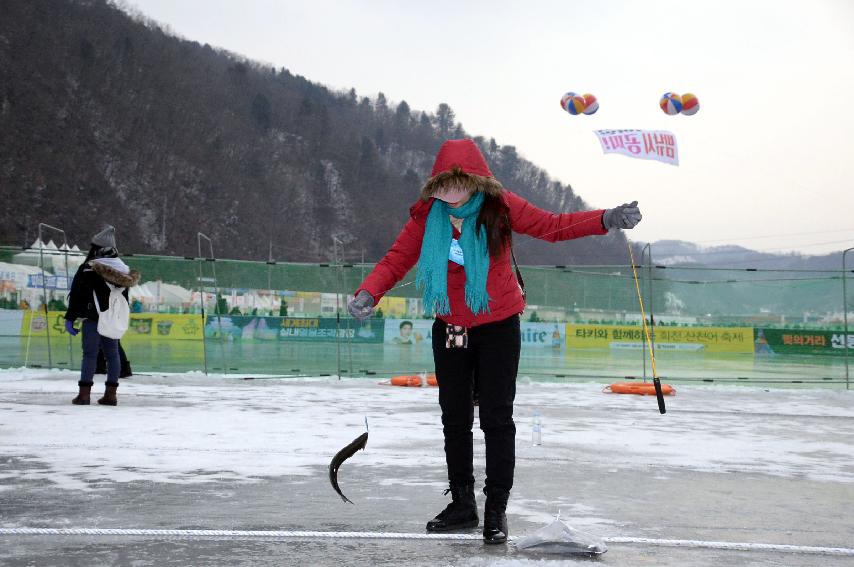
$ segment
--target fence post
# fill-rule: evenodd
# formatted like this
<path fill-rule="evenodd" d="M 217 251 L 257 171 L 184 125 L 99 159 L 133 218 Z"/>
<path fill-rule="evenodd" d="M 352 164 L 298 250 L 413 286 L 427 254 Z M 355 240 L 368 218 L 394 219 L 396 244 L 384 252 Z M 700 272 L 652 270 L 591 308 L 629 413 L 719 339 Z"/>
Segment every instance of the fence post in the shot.
<path fill-rule="evenodd" d="M 854 250 L 854 246 L 843 251 L 842 258 L 842 271 L 843 293 L 843 307 L 844 329 L 843 343 L 844 347 L 845 367 L 845 372 L 846 390 L 850 389 L 849 372 L 849 354 L 848 339 L 849 335 L 848 320 L 847 289 L 846 256 L 848 252 Z"/>
<path fill-rule="evenodd" d="M 41 272 L 43 294 L 44 310 L 46 326 L 45 328 L 47 337 L 48 361 L 48 368 L 52 368 L 52 354 L 48 300 L 47 294 L 46 279 L 43 256 L 45 245 L 42 236 L 42 229 L 46 228 L 62 234 L 65 251 L 66 279 L 68 283 L 68 264 L 67 255 L 68 245 L 65 231 L 56 227 L 43 223 L 39 223 L 38 227 L 39 255 L 39 261 Z M 69 354 L 71 358 L 72 347 L 70 335 L 68 344 Z"/>
<path fill-rule="evenodd" d="M 205 326 L 205 294 L 203 276 L 203 260 L 200 256 L 198 259 L 199 265 L 199 270 L 197 279 L 200 295 L 201 317 L 203 351 L 204 371 L 205 375 L 208 376 L 207 351 L 206 347 Z M 159 304 L 159 296 L 158 298 L 158 306 Z"/>
<path fill-rule="evenodd" d="M 642 265 L 648 249 L 649 262 L 647 274 L 649 297 L 650 329 L 650 347 L 654 355 L 654 322 L 652 295 L 652 255 L 651 244 L 649 243 L 643 247 L 640 261 Z M 646 333 L 642 333 L 642 345 L 643 369 L 643 379 L 645 383 L 647 378 L 646 371 Z"/>
<path fill-rule="evenodd" d="M 215 311 L 217 318 L 218 329 L 220 334 L 220 341 L 223 369 L 223 374 L 228 374 L 228 366 L 224 341 L 224 337 L 222 331 L 221 317 L 219 312 L 218 295 L 218 282 L 215 269 L 215 257 L 212 244 L 212 239 L 198 231 L 197 236 L 198 251 L 201 264 L 200 269 L 206 259 L 202 257 L 201 239 L 205 239 L 209 242 L 210 260 L 212 263 L 212 276 L 214 288 L 215 302 Z M 204 301 L 204 286 L 202 286 L 202 301 Z M 204 340 L 204 325 L 203 327 L 203 342 Z"/>

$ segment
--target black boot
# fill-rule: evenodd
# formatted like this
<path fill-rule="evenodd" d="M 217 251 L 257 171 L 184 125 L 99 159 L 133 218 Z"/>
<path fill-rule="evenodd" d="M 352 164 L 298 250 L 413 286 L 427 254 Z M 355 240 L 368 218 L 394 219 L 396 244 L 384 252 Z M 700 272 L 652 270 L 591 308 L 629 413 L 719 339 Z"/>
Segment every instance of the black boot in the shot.
<path fill-rule="evenodd" d="M 79 390 L 78 395 L 72 400 L 72 404 L 77 405 L 90 405 L 90 394 L 93 383 L 88 383 L 78 382 Z"/>
<path fill-rule="evenodd" d="M 509 495 L 508 491 L 498 488 L 485 488 L 484 492 L 487 496 L 484 514 L 484 522 L 483 535 L 484 543 L 489 544 L 500 544 L 506 542 L 508 535 L 508 530 L 506 514 L 505 512 Z"/>
<path fill-rule="evenodd" d="M 452 496 L 452 502 L 434 518 L 427 523 L 427 532 L 444 532 L 477 527 L 479 522 L 473 484 L 452 485 L 444 493 L 450 492 Z"/>

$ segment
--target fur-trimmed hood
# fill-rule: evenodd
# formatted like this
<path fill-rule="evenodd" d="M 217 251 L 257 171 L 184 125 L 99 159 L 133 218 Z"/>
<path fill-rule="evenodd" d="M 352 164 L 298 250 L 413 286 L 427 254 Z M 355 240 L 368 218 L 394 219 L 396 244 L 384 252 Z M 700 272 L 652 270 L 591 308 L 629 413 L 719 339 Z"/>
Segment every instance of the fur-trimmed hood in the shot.
<path fill-rule="evenodd" d="M 437 155 L 430 177 L 422 189 L 421 196 L 425 201 L 448 189 L 461 188 L 469 191 L 482 192 L 489 196 L 500 196 L 503 190 L 501 183 L 494 177 L 477 145 L 470 138 L 461 140 L 449 140 L 444 142 Z"/>
<path fill-rule="evenodd" d="M 89 264 L 94 271 L 106 281 L 114 285 L 126 288 L 130 288 L 138 284 L 140 277 L 140 273 L 136 270 L 130 269 L 128 274 L 126 274 L 112 267 L 97 261 L 92 261 Z"/>

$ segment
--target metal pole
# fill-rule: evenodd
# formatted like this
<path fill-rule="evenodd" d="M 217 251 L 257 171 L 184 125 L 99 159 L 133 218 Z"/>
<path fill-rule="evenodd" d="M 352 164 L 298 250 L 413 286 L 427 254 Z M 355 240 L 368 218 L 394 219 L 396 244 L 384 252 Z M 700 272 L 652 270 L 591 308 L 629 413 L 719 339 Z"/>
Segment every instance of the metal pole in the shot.
<path fill-rule="evenodd" d="M 340 313 L 339 296 L 340 286 L 336 286 L 336 337 L 337 359 L 337 374 L 339 381 L 341 378 L 341 361 L 340 328 Z M 338 242 L 336 237 L 332 235 L 333 245 L 333 263 L 338 264 L 337 242 Z M 340 275 L 340 266 L 338 271 L 336 273 L 336 279 L 338 279 Z"/>
<path fill-rule="evenodd" d="M 848 339 L 849 335 L 848 320 L 847 292 L 846 261 L 846 254 L 854 249 L 854 247 L 843 250 L 842 260 L 843 304 L 844 332 L 843 340 L 845 360 L 845 368 L 846 390 L 850 389 L 849 370 L 849 354 Z"/>
<path fill-rule="evenodd" d="M 648 258 L 648 284 L 649 298 L 648 305 L 649 303 L 650 326 L 650 345 L 653 357 L 654 356 L 655 346 L 655 331 L 654 308 L 653 281 L 652 272 L 652 253 L 651 244 L 647 244 L 647 248 L 649 249 Z"/>
<path fill-rule="evenodd" d="M 336 276 L 336 317 L 338 329 L 337 330 L 339 344 L 338 348 L 339 354 L 339 379 L 341 374 L 340 353 L 340 316 L 339 312 L 340 299 L 344 285 L 343 268 L 344 259 L 338 256 L 338 244 L 344 245 L 344 242 L 332 235 L 334 249 L 335 261 L 337 265 Z M 351 372 L 353 367 L 352 354 L 352 340 L 350 336 L 350 319 L 346 317 L 346 335 L 348 351 L 348 367 Z M 341 254 L 344 255 L 343 249 Z"/>
<path fill-rule="evenodd" d="M 199 254 L 198 260 L 199 262 L 199 272 L 197 280 L 199 285 L 201 312 L 202 334 L 203 349 L 204 369 L 205 376 L 208 376 L 207 351 L 206 347 L 205 326 L 205 292 L 203 278 L 203 260 Z M 158 285 L 158 298 L 157 302 L 159 306 L 160 299 L 159 294 L 159 282 Z"/>
<path fill-rule="evenodd" d="M 42 229 L 46 228 L 62 234 L 63 242 L 67 250 L 67 240 L 65 231 L 56 227 L 43 223 L 39 223 L 38 230 L 38 239 L 40 244 L 39 251 L 39 261 L 41 270 L 44 308 L 44 312 L 46 323 L 47 344 L 48 354 L 48 367 L 52 369 L 52 352 L 50 330 L 50 325 L 48 303 L 46 281 L 46 276 L 44 266 L 43 253 L 45 245 L 42 236 Z M 67 275 L 67 251 L 66 253 L 66 277 Z M 69 353 L 71 347 L 69 341 Z"/>
<path fill-rule="evenodd" d="M 268 262 L 268 285 L 269 297 L 271 309 L 270 316 L 274 315 L 273 308 L 273 298 L 274 296 L 272 286 L 272 270 L 274 263 L 272 252 L 272 240 L 269 241 Z"/>
<path fill-rule="evenodd" d="M 65 288 L 70 292 L 70 286 L 71 280 L 69 276 L 68 256 L 69 248 L 67 241 L 64 244 L 64 254 L 66 278 L 65 280 L 66 284 Z M 74 365 L 73 360 L 73 356 L 72 339 L 71 335 L 68 335 L 68 344 L 69 364 L 69 368 L 73 368 Z"/>
<path fill-rule="evenodd" d="M 41 239 L 41 223 L 39 226 L 39 266 L 41 271 L 43 294 L 42 302 L 43 302 L 45 321 L 45 326 L 47 338 L 48 362 L 48 368 L 52 368 L 52 357 L 50 335 L 50 327 L 48 313 L 46 283 L 46 276 L 43 261 L 43 255 L 44 243 Z"/>
<path fill-rule="evenodd" d="M 346 328 L 348 352 L 348 368 L 352 376 L 354 364 L 353 366 L 352 347 L 351 324 L 350 316 L 345 319 L 346 323 Z M 343 292 L 345 284 L 345 280 L 343 272 L 343 265 L 339 268 L 340 278 L 340 287 Z M 343 264 L 347 254 L 345 249 L 341 251 L 343 256 L 341 264 Z M 356 330 L 355 329 L 353 333 L 354 335 Z"/>
<path fill-rule="evenodd" d="M 642 333 L 642 347 L 643 373 L 643 380 L 645 383 L 647 379 L 646 366 L 646 352 L 647 348 L 646 339 L 646 333 Z M 646 244 L 642 249 L 641 258 L 641 263 L 643 263 L 643 259 L 645 255 L 648 248 L 650 248 L 650 244 Z"/>
<path fill-rule="evenodd" d="M 201 241 L 203 237 L 209 244 L 210 259 L 212 263 L 212 275 L 214 287 L 215 303 L 216 306 L 215 311 L 217 319 L 218 329 L 220 333 L 220 341 L 223 369 L 224 374 L 228 374 L 228 366 L 224 341 L 224 337 L 222 333 L 222 327 L 221 318 L 218 301 L 218 282 L 215 269 L 215 257 L 212 244 L 212 239 L 198 231 L 197 237 L 199 256 L 201 259 Z"/>

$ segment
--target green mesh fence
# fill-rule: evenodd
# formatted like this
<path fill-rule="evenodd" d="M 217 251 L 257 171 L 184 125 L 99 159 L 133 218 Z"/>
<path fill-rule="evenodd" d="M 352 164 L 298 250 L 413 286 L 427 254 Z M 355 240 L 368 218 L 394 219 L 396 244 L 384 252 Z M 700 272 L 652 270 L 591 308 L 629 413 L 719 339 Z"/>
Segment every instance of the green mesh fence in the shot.
<path fill-rule="evenodd" d="M 590 379 L 616 381 L 651 378 L 650 345 L 660 374 L 665 380 L 797 384 L 846 384 L 848 348 L 854 356 L 854 333 L 845 334 L 844 304 L 854 311 L 854 284 L 843 293 L 843 270 L 808 271 L 657 266 L 648 262 L 638 267 L 638 289 L 629 266 L 594 266 L 522 267 L 529 303 L 522 317 L 523 345 L 519 376 L 540 379 Z M 142 274 L 142 284 L 132 291 L 132 326 L 122 342 L 136 372 L 203 372 L 241 376 L 347 375 L 385 377 L 432 372 L 431 319 L 425 318 L 412 272 L 385 295 L 377 317 L 363 324 L 346 315 L 346 300 L 374 266 L 366 264 L 292 264 L 133 255 L 124 259 Z M 63 329 L 67 282 L 64 269 L 68 259 L 72 276 L 82 256 L 0 247 L 0 367 L 80 368 L 80 339 L 68 336 Z M 647 344 L 636 289 L 641 290 L 652 342 Z"/>

